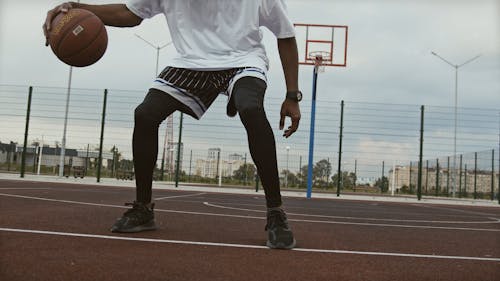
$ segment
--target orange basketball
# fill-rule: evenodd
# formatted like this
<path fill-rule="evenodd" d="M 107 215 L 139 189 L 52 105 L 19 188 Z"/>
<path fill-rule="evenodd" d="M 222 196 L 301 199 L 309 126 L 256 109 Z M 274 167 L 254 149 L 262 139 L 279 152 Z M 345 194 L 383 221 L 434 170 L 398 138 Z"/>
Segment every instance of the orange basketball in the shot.
<path fill-rule="evenodd" d="M 104 54 L 106 50 L 108 41 L 107 33 L 104 25 L 100 19 L 90 11 L 75 8 L 70 10 L 66 13 L 60 13 L 53 19 L 49 36 L 49 43 L 54 53 L 60 60 L 69 65 L 79 67 L 88 66 L 98 61 Z"/>

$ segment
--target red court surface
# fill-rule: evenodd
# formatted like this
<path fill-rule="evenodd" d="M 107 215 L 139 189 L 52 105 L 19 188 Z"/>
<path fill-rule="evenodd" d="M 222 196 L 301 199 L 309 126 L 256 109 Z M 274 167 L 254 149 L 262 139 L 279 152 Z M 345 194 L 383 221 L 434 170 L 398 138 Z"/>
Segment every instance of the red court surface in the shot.
<path fill-rule="evenodd" d="M 171 188 L 154 190 L 156 221 L 160 228 L 156 231 L 124 235 L 109 232 L 110 225 L 126 210 L 122 203 L 131 201 L 135 196 L 134 188 L 7 180 L 0 180 L 0 280 L 22 280 L 283 280 L 474 280 L 489 281 L 500 280 L 500 208 L 433 204 L 320 199 L 284 198 L 290 224 L 297 238 L 297 248 L 291 251 L 266 249 L 265 206 L 263 196 L 200 191 L 187 191 Z"/>

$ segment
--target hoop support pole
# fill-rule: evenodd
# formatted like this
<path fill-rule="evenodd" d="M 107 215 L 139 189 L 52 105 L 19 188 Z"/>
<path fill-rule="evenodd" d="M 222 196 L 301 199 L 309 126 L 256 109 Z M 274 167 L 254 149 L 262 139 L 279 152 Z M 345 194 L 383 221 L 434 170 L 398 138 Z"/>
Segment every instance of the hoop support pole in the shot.
<path fill-rule="evenodd" d="M 310 130 L 309 151 L 308 168 L 307 191 L 307 199 L 311 198 L 312 190 L 313 165 L 314 142 L 315 122 L 316 100 L 317 79 L 318 75 L 318 66 L 315 66 L 313 70 L 313 82 L 312 93 L 311 116 Z"/>

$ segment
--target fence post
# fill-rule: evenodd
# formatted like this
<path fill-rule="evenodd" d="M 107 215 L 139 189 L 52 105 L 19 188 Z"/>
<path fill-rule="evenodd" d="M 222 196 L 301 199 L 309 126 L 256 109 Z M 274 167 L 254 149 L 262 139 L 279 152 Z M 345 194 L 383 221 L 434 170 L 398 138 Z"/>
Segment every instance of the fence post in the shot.
<path fill-rule="evenodd" d="M 26 121 L 25 128 L 24 141 L 22 154 L 21 165 L 21 171 L 20 177 L 24 179 L 25 169 L 26 154 L 28 138 L 29 125 L 31 106 L 33 88 L 31 85 L 29 88 L 28 99 L 26 115 Z"/>
<path fill-rule="evenodd" d="M 190 182 L 191 178 L 192 161 L 192 155 L 193 151 L 191 149 L 190 151 L 190 156 L 189 167 L 188 182 Z M 245 175 L 246 177 L 246 172 Z M 246 168 L 246 165 L 245 166 Z"/>
<path fill-rule="evenodd" d="M 107 97 L 108 91 L 106 88 L 104 91 L 103 110 L 102 112 L 101 127 L 100 141 L 99 150 L 99 154 L 97 172 L 97 182 L 100 182 L 101 173 L 102 161 L 103 140 L 104 134 L 105 121 L 107 102 Z"/>
<path fill-rule="evenodd" d="M 411 195 L 412 191 L 412 163 L 410 160 L 409 167 L 409 192 Z"/>
<path fill-rule="evenodd" d="M 464 193 L 467 194 L 467 172 L 468 174 L 467 168 L 467 164 L 463 165 L 465 166 L 464 169 L 465 169 L 464 180 Z"/>
<path fill-rule="evenodd" d="M 474 173 L 474 199 L 477 199 L 477 152 L 475 152 L 475 156 Z"/>
<path fill-rule="evenodd" d="M 446 195 L 448 198 L 449 194 L 449 187 L 450 171 L 450 158 L 448 155 L 447 160 L 447 176 L 446 191 Z"/>
<path fill-rule="evenodd" d="M 425 192 L 427 195 L 428 191 L 428 187 L 429 171 L 429 160 L 426 160 L 426 172 L 425 176 L 426 174 L 425 181 Z"/>
<path fill-rule="evenodd" d="M 420 137 L 419 161 L 418 172 L 417 194 L 418 201 L 419 200 L 421 200 L 422 194 L 422 171 L 423 151 L 423 144 L 424 124 L 424 107 L 422 104 L 421 108 Z"/>
<path fill-rule="evenodd" d="M 357 159 L 355 159 L 354 172 L 355 176 L 354 180 L 353 189 L 354 193 L 356 190 L 357 174 Z"/>
<path fill-rule="evenodd" d="M 459 161 L 459 198 L 461 198 L 462 190 L 462 172 L 463 156 L 461 153 Z"/>
<path fill-rule="evenodd" d="M 490 194 L 492 202 L 494 199 L 494 177 L 495 173 L 494 164 L 494 154 L 495 150 L 493 148 L 492 153 L 492 160 L 491 164 L 492 169 L 491 178 L 491 194 Z"/>
<path fill-rule="evenodd" d="M 439 163 L 439 159 L 436 159 L 436 187 L 435 185 L 436 191 L 436 196 L 439 196 L 439 174 L 440 168 Z"/>
<path fill-rule="evenodd" d="M 337 184 L 337 197 L 341 196 L 340 195 L 341 174 L 342 173 L 341 169 L 342 149 L 343 128 L 343 124 L 344 106 L 344 102 L 342 99 L 341 104 L 341 114 L 340 118 L 339 137 L 339 144 L 338 161 L 338 165 Z"/>
<path fill-rule="evenodd" d="M 177 149 L 176 173 L 175 178 L 175 187 L 178 187 L 179 183 L 179 175 L 181 163 L 180 164 L 181 147 L 182 143 L 182 139 L 183 119 L 183 114 L 181 111 L 180 116 L 179 131 L 179 135 Z M 219 170 L 219 166 L 217 166 L 217 170 Z M 220 155 L 220 150 L 219 153 L 218 155 Z"/>

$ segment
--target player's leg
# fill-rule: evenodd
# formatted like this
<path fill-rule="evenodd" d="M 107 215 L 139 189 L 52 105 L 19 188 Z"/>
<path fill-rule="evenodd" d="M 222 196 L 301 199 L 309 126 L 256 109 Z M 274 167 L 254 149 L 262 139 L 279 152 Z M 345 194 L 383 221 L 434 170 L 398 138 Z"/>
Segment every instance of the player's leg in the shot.
<path fill-rule="evenodd" d="M 133 206 L 113 226 L 111 230 L 114 232 L 135 232 L 156 229 L 153 210 L 155 204 L 151 204 L 152 194 L 152 182 L 153 172 L 157 158 L 158 152 L 158 132 L 159 126 L 163 120 L 176 111 L 182 109 L 183 105 L 174 98 L 167 94 L 155 89 L 150 89 L 143 102 L 135 109 L 134 116 L 133 149 L 134 169 L 136 181 L 136 201 L 127 205 Z"/>
<path fill-rule="evenodd" d="M 281 248 L 290 249 L 295 246 L 295 240 L 292 232 L 288 225 L 286 215 L 281 207 L 282 203 L 280 191 L 279 178 L 277 164 L 275 139 L 264 109 L 263 101 L 266 88 L 266 84 L 263 80 L 252 77 L 245 77 L 238 80 L 235 85 L 232 94 L 232 99 L 247 133 L 250 152 L 265 191 L 266 201 L 268 209 L 266 230 L 268 230 L 268 240 L 267 245 L 272 248 Z"/>

